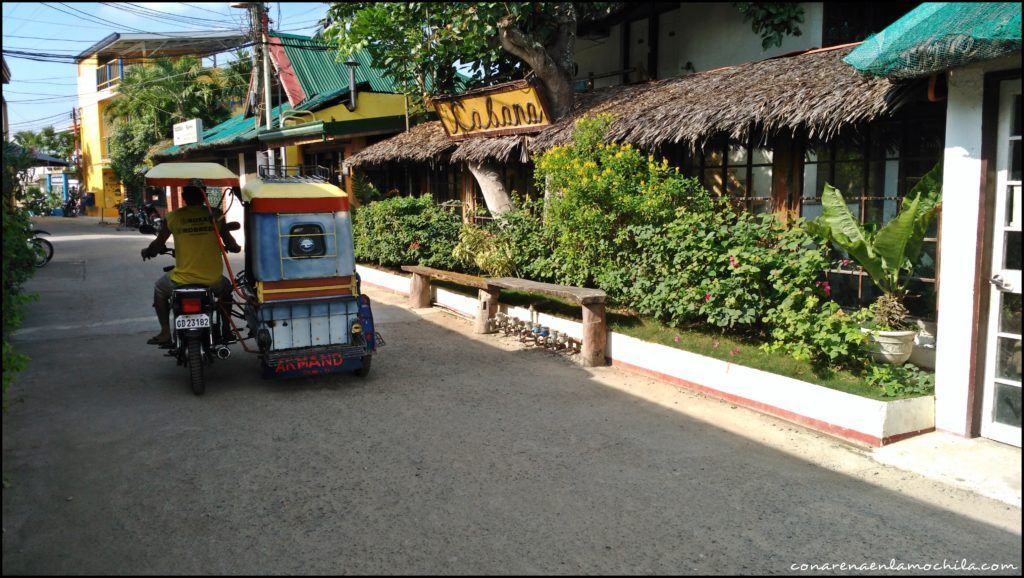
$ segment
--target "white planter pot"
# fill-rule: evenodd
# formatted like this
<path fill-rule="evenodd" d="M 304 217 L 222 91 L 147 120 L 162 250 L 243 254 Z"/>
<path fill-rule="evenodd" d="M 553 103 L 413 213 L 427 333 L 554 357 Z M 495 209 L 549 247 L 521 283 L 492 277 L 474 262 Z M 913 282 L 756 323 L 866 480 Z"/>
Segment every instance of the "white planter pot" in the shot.
<path fill-rule="evenodd" d="M 906 362 L 913 354 L 916 331 L 884 331 L 865 329 L 861 330 L 869 335 L 869 351 L 873 359 L 879 362 L 900 365 Z"/>

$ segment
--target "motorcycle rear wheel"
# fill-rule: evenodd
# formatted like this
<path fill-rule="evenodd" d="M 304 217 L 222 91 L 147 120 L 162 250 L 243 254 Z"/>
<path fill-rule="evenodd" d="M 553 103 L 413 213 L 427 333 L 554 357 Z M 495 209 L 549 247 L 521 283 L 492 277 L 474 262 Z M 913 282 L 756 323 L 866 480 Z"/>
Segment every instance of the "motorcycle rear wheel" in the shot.
<path fill-rule="evenodd" d="M 204 367 L 200 341 L 193 339 L 188 339 L 186 343 L 187 361 L 190 377 L 190 383 L 193 393 L 198 396 L 205 394 Z"/>

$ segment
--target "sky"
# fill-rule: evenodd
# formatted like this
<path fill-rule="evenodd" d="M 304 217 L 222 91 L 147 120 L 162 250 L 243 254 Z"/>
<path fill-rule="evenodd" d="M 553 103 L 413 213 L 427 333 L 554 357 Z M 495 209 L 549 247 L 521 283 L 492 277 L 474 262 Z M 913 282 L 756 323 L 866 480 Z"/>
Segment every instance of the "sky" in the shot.
<path fill-rule="evenodd" d="M 2 42 L 4 57 L 11 72 L 11 82 L 2 86 L 8 110 L 11 135 L 23 130 L 36 131 L 51 124 L 58 130 L 71 125 L 70 114 L 77 101 L 77 73 L 75 63 L 34 61 L 8 54 L 9 50 L 39 53 L 76 55 L 113 32 L 182 32 L 206 30 L 247 30 L 247 11 L 230 7 L 230 2 L 152 2 L 118 3 L 56 2 L 2 2 Z M 273 2 L 268 4 L 272 29 L 298 34 L 312 35 L 316 28 L 316 22 L 326 14 L 328 4 L 320 2 Z M 225 61 L 226 54 L 218 56 L 218 64 Z M 146 17 L 131 12 L 146 12 Z"/>

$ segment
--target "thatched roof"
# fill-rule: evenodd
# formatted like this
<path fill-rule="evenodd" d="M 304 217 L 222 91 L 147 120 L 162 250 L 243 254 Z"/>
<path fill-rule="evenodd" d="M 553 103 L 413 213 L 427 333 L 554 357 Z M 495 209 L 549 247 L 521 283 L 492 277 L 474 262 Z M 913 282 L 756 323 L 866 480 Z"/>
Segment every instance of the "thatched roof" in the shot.
<path fill-rule="evenodd" d="M 525 163 L 529 160 L 529 154 L 532 138 L 527 136 L 507 136 L 501 137 L 469 139 L 459 142 L 459 147 L 450 157 L 450 162 L 471 162 L 478 163 L 492 159 L 501 162 L 506 162 L 510 160 L 514 160 Z"/>
<path fill-rule="evenodd" d="M 855 45 L 817 50 L 637 85 L 609 87 L 578 95 L 572 113 L 532 137 L 481 138 L 462 141 L 448 159 L 452 162 L 516 158 L 525 161 L 524 144 L 533 154 L 571 141 L 575 122 L 584 115 L 609 112 L 615 115 L 608 140 L 652 148 L 671 143 L 685 143 L 695 148 L 721 133 L 743 139 L 754 129 L 763 133 L 804 130 L 810 138 L 829 139 L 845 126 L 868 121 L 895 111 L 902 105 L 910 86 L 887 79 L 863 75 L 841 60 Z M 362 154 L 379 164 L 426 156 L 427 144 L 446 138 L 443 128 L 437 122 L 419 126 L 415 138 L 403 134 L 370 147 L 348 160 L 363 163 Z"/>
<path fill-rule="evenodd" d="M 446 162 L 450 152 L 456 148 L 458 143 L 450 141 L 439 121 L 434 121 L 412 127 L 407 131 L 368 147 L 344 161 L 345 165 L 351 167 L 406 162 Z"/>
<path fill-rule="evenodd" d="M 805 130 L 810 138 L 829 139 L 844 126 L 864 122 L 895 111 L 902 102 L 908 85 L 862 74 L 843 62 L 842 58 L 852 50 L 852 46 L 810 51 L 795 56 L 781 57 L 639 85 L 609 89 L 602 96 L 595 91 L 591 101 L 580 98 L 571 114 L 536 136 L 533 150 L 538 151 L 571 141 L 574 123 L 583 115 L 607 111 L 617 115 L 608 135 L 609 140 L 650 148 L 670 143 L 685 143 L 697 147 L 721 132 L 743 140 L 753 128 L 765 132 Z"/>

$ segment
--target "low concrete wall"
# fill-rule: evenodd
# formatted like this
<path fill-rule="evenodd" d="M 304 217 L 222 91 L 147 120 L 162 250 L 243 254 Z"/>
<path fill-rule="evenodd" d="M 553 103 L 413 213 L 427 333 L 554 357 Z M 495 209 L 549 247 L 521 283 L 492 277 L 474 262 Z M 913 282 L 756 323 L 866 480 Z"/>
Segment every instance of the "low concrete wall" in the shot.
<path fill-rule="evenodd" d="M 935 430 L 935 401 L 933 396 L 891 401 L 873 400 L 787 377 L 610 332 L 607 353 L 613 365 L 779 417 L 847 440 L 876 447 Z M 474 318 L 477 306 L 477 298 L 434 287 L 434 303 L 465 317 Z M 364 282 L 405 294 L 409 294 L 409 278 L 360 266 L 356 268 Z M 540 313 L 537 322 L 580 339 L 583 327 L 579 322 Z M 531 312 L 526 308 L 501 305 L 500 309 L 511 316 L 529 321 Z"/>
<path fill-rule="evenodd" d="M 408 295 L 410 291 L 411 278 L 396 274 L 361 265 L 357 265 L 356 270 L 361 280 L 361 283 L 383 288 L 391 291 Z"/>

